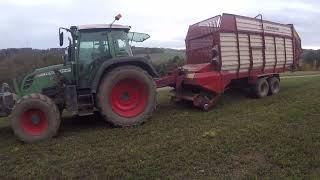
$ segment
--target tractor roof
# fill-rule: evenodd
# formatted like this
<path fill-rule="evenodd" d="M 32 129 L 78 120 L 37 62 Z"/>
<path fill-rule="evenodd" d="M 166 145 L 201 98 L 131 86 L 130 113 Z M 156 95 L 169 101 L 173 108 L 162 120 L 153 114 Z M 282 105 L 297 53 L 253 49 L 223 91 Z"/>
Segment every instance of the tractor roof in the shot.
<path fill-rule="evenodd" d="M 78 26 L 79 31 L 80 30 L 89 29 L 108 29 L 110 28 L 110 24 L 89 24 L 87 25 L 82 25 Z M 132 27 L 128 26 L 121 25 L 115 24 L 113 24 L 111 28 L 114 29 L 129 29 Z"/>

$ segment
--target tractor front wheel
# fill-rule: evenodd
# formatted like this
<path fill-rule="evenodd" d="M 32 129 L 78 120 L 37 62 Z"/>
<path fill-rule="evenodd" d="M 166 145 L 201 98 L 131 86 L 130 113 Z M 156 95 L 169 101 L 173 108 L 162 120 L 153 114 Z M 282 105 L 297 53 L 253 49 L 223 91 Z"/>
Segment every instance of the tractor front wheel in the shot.
<path fill-rule="evenodd" d="M 138 125 L 145 121 L 146 119 L 150 117 L 155 108 L 156 104 L 156 87 L 155 83 L 152 78 L 147 72 L 140 68 L 135 66 L 122 66 L 112 70 L 111 72 L 106 72 L 100 83 L 97 98 L 98 103 L 101 113 L 105 116 L 106 120 L 117 126 L 125 127 Z"/>
<path fill-rule="evenodd" d="M 56 135 L 60 125 L 60 114 L 58 109 L 55 103 L 48 97 L 44 95 L 40 94 L 31 94 L 23 97 L 16 103 L 12 111 L 10 116 L 11 122 L 11 126 L 16 136 L 21 140 L 25 142 L 31 143 L 42 140 L 48 139 Z"/>

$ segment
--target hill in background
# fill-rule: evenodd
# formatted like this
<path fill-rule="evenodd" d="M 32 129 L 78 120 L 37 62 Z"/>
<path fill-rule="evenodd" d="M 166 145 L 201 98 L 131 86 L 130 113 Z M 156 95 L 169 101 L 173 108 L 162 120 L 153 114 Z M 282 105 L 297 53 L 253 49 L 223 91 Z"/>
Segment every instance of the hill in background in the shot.
<path fill-rule="evenodd" d="M 43 50 L 39 49 L 25 48 L 11 48 L 9 49 L 4 49 L 0 50 L 0 83 L 6 82 L 10 83 L 13 78 L 20 80 L 28 73 L 29 73 L 35 69 L 56 64 L 60 64 L 63 63 L 62 56 L 64 53 L 64 48 L 54 48 Z M 162 48 L 152 48 L 136 47 L 132 47 L 133 53 L 136 56 L 146 57 L 148 59 L 152 62 L 157 70 L 160 71 L 160 74 L 165 74 L 168 66 L 172 65 L 172 66 L 180 65 L 184 63 L 185 55 L 185 51 L 183 50 L 168 49 Z M 178 61 L 178 64 L 174 63 Z"/>
<path fill-rule="evenodd" d="M 185 50 L 181 50 L 165 48 L 152 48 L 138 47 L 134 47 L 133 45 L 132 50 L 134 56 L 142 56 L 147 58 L 151 60 L 154 65 L 158 65 L 161 64 L 166 63 L 171 59 L 172 59 L 177 56 L 178 57 L 182 59 L 185 59 Z"/>
<path fill-rule="evenodd" d="M 5 82 L 10 82 L 13 78 L 20 79 L 24 77 L 28 73 L 34 70 L 34 69 L 51 65 L 63 63 L 62 56 L 65 50 L 61 48 L 54 48 L 43 50 L 39 49 L 25 48 L 16 49 L 12 48 L 10 49 L 4 49 L 0 50 L 0 83 Z M 137 56 L 145 57 L 150 60 L 160 75 L 165 75 L 168 71 L 184 64 L 186 59 L 185 54 L 185 50 L 181 50 L 165 48 L 159 48 L 137 47 L 133 46 L 132 49 L 134 55 Z M 301 65 L 300 70 L 318 70 L 320 67 L 320 50 L 312 50 L 306 49 L 301 56 L 302 59 L 300 65 Z"/>
<path fill-rule="evenodd" d="M 62 59 L 62 55 L 64 51 L 63 49 L 55 49 L 57 48 L 51 49 L 43 50 L 27 48 L 23 48 L 17 49 L 12 48 L 10 49 L 4 49 L 0 50 L 0 83 L 6 82 L 10 83 L 13 78 L 20 79 L 30 72 L 37 68 L 38 68 L 55 64 L 59 64 L 63 62 Z"/>

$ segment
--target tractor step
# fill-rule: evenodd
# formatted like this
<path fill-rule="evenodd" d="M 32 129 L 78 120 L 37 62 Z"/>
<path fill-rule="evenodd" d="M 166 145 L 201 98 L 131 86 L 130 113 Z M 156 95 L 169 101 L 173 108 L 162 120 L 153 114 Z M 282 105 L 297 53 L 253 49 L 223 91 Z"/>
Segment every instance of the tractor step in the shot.
<path fill-rule="evenodd" d="M 72 85 L 71 86 L 67 86 L 66 92 L 66 96 L 67 104 L 66 102 L 67 108 L 67 110 L 73 114 L 76 115 L 82 116 L 89 115 L 93 114 L 95 109 L 94 104 L 94 99 L 92 94 L 82 92 L 83 94 L 77 90 L 76 86 Z"/>
<path fill-rule="evenodd" d="M 81 94 L 83 95 L 78 95 L 78 106 L 77 104 L 78 110 L 78 115 L 81 116 L 90 115 L 94 113 L 94 102 L 93 95 L 91 94 Z"/>
<path fill-rule="evenodd" d="M 94 113 L 94 111 L 87 111 L 81 110 L 83 111 L 79 111 L 78 114 L 80 116 L 84 116 L 93 115 Z"/>

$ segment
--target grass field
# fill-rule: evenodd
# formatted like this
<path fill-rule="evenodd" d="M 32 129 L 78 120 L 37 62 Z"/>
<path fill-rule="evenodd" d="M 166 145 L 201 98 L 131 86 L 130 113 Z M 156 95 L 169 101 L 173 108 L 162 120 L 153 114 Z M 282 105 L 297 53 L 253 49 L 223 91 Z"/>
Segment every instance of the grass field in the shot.
<path fill-rule="evenodd" d="M 133 128 L 114 128 L 93 116 L 84 118 L 76 119 L 64 117 L 59 136 L 49 141 L 36 144 L 25 144 L 18 141 L 10 129 L 6 120 L 1 118 L 0 125 L 0 178 L 36 179 L 53 178 L 88 178 L 97 179 L 102 177 L 119 178 L 119 177 L 148 179 L 155 178 L 183 179 L 187 177 L 191 178 L 220 177 L 315 177 L 320 177 L 320 77 L 305 77 L 307 78 L 289 79 L 283 79 L 280 94 L 262 99 L 253 99 L 246 97 L 245 93 L 234 91 L 226 92 L 218 104 L 212 111 L 205 113 L 186 105 L 175 105 L 170 103 L 167 90 L 159 93 L 159 105 L 153 117 L 146 124 Z"/>
<path fill-rule="evenodd" d="M 281 74 L 281 76 L 297 76 L 312 75 L 320 75 L 320 71 L 297 71 L 293 72 L 286 72 Z"/>

